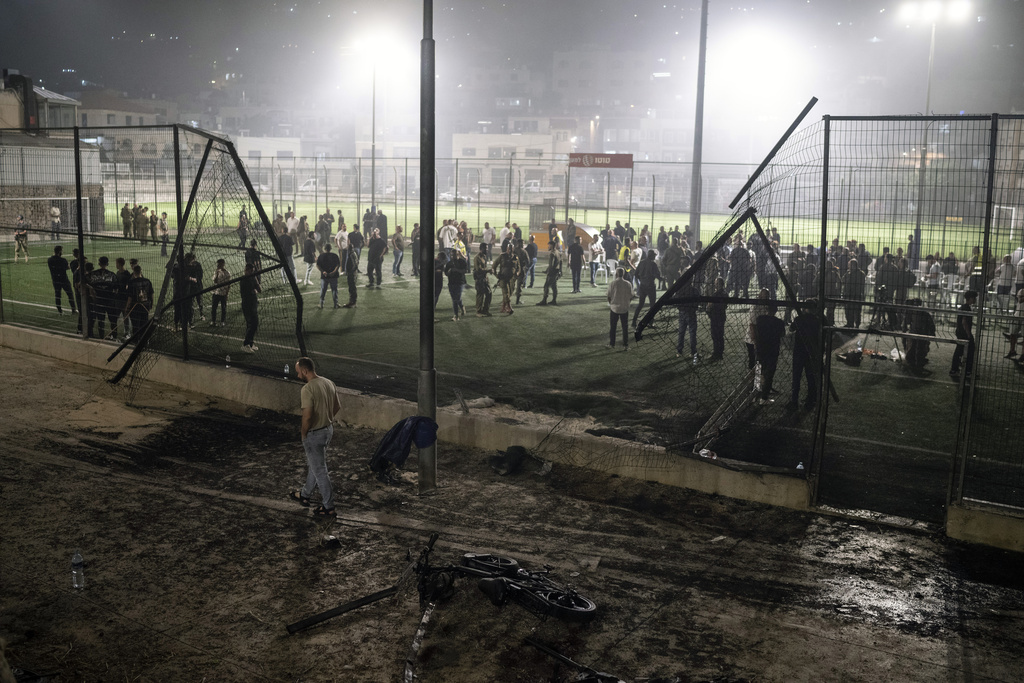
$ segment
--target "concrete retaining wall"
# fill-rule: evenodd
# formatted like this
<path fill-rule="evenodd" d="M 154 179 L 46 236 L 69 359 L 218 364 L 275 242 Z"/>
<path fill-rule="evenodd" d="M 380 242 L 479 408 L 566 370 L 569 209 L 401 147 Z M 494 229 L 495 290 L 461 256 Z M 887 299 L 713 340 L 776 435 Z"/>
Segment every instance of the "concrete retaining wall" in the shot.
<path fill-rule="evenodd" d="M 992 509 L 986 509 L 954 505 L 947 508 L 946 525 L 946 533 L 949 537 L 969 542 L 983 544 L 1018 552 L 1024 552 L 1024 518 Z"/>
<path fill-rule="evenodd" d="M 439 411 L 439 439 L 443 442 L 490 450 L 503 450 L 514 443 L 533 450 L 545 440 L 542 456 L 559 462 L 561 453 L 574 453 L 572 464 L 591 465 L 600 471 L 704 492 L 802 510 L 809 509 L 809 492 L 806 481 L 796 476 L 732 470 L 696 459 L 671 455 L 659 448 L 649 447 L 642 467 L 623 464 L 624 458 L 616 457 L 623 442 L 606 437 L 597 437 L 569 429 L 552 432 L 550 426 L 535 421 L 531 424 L 508 424 L 483 413 L 469 414 Z M 251 375 L 238 369 L 161 357 L 149 373 L 149 380 L 251 406 L 289 413 L 298 413 L 300 383 Z M 115 346 L 0 324 L 0 346 L 114 372 L 120 363 L 105 362 Z M 953 506 L 947 509 L 946 533 L 951 538 L 1024 552 L 1024 518 L 988 509 Z M 417 408 L 413 402 L 341 389 L 340 396 L 345 423 L 384 431 L 400 420 L 415 414 Z"/>
<path fill-rule="evenodd" d="M 546 439 L 543 449 L 543 456 L 559 462 L 562 453 L 572 453 L 572 464 L 587 466 L 609 473 L 743 499 L 797 509 L 809 509 L 808 485 L 802 478 L 777 474 L 738 471 L 695 459 L 667 454 L 663 449 L 651 447 L 641 466 L 625 465 L 626 458 L 616 457 L 623 442 L 607 437 L 595 437 L 570 428 L 552 432 L 551 427 L 535 420 L 532 424 L 508 424 L 483 413 L 465 415 L 457 412 L 438 411 L 439 439 L 443 442 L 490 450 L 503 450 L 512 443 L 533 449 Z M 161 357 L 149 373 L 149 380 L 194 392 L 271 410 L 294 413 L 299 409 L 299 383 L 251 375 L 238 369 Z M 23 351 L 111 371 L 119 367 L 119 362 L 107 364 L 106 359 L 115 348 L 110 344 L 88 341 L 0 324 L 0 345 Z M 415 414 L 416 406 L 412 402 L 341 389 L 342 417 L 350 425 L 386 430 L 401 419 Z"/>

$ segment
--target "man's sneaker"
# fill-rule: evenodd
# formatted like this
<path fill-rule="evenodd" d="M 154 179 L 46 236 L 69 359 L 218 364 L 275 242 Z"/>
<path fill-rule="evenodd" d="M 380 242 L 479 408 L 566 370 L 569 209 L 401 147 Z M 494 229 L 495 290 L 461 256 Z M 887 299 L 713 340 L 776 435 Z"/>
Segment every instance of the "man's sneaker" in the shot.
<path fill-rule="evenodd" d="M 254 346 L 248 345 L 242 345 L 242 350 L 247 353 L 255 353 L 258 349 Z"/>
<path fill-rule="evenodd" d="M 225 327 L 226 326 L 226 322 L 222 321 L 220 324 L 221 327 Z"/>
<path fill-rule="evenodd" d="M 453 316 L 452 321 L 454 322 L 456 322 L 460 319 L 456 316 Z"/>
<path fill-rule="evenodd" d="M 693 354 L 692 359 L 692 363 L 694 366 L 698 365 L 699 361 L 699 355 L 697 354 Z"/>
<path fill-rule="evenodd" d="M 217 321 L 212 321 L 209 323 L 209 327 L 215 327 L 217 323 L 215 322 Z"/>
<path fill-rule="evenodd" d="M 318 306 L 319 309 L 323 309 L 324 305 L 323 302 L 320 302 Z"/>

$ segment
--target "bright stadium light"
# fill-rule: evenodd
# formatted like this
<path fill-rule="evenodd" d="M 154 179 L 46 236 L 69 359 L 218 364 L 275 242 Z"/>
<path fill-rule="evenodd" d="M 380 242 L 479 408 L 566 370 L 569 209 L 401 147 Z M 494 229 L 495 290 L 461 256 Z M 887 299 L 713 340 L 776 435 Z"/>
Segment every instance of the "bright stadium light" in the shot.
<path fill-rule="evenodd" d="M 341 47 L 341 51 L 347 62 L 346 67 L 352 68 L 358 78 L 368 76 L 371 95 L 371 206 L 376 206 L 376 139 L 377 135 L 376 118 L 378 72 L 381 76 L 384 86 L 401 93 L 413 92 L 418 69 L 418 61 L 407 49 L 408 40 L 392 33 L 374 33 L 364 34 L 350 46 Z"/>
<path fill-rule="evenodd" d="M 936 41 L 936 25 L 943 19 L 951 22 L 960 21 L 967 18 L 971 10 L 970 2 L 966 0 L 928 0 L 923 3 L 908 3 L 901 8 L 900 19 L 909 25 L 916 22 L 931 24 L 924 116 L 930 116 L 930 103 Z M 924 211 L 923 201 L 928 159 L 928 133 L 930 124 L 925 124 L 923 132 L 923 143 L 920 150 L 920 160 L 918 184 L 918 207 L 916 211 L 914 237 L 916 244 L 921 245 L 921 224 Z M 910 267 L 915 268 L 917 264 L 912 263 Z"/>

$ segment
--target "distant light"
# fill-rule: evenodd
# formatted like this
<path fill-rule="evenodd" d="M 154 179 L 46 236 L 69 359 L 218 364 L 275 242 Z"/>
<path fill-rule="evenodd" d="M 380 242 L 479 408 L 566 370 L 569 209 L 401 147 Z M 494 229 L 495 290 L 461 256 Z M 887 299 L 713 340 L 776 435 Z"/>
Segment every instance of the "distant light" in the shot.
<path fill-rule="evenodd" d="M 928 22 L 934 23 L 941 18 L 943 6 L 941 0 L 929 0 L 924 5 L 922 9 L 922 18 Z"/>
<path fill-rule="evenodd" d="M 920 11 L 919 3 L 915 2 L 910 2 L 905 4 L 901 7 L 899 17 L 901 21 L 913 21 L 917 19 Z"/>
<path fill-rule="evenodd" d="M 962 21 L 968 18 L 971 10 L 970 2 L 966 0 L 957 0 L 950 4 L 947 11 L 947 15 L 950 20 L 957 21 Z"/>
<path fill-rule="evenodd" d="M 663 78 L 670 77 L 672 73 L 668 72 L 654 72 L 652 75 L 653 78 Z"/>

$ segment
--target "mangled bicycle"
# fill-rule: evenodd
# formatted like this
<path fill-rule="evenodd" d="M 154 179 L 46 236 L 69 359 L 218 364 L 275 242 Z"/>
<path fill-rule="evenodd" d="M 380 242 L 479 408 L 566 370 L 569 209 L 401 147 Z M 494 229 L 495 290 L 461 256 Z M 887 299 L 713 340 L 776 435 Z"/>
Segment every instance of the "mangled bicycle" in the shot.
<path fill-rule="evenodd" d="M 589 622 L 597 611 L 595 603 L 575 590 L 572 586 L 559 584 L 551 576 L 551 568 L 546 566 L 541 570 L 530 570 L 520 567 L 516 560 L 495 555 L 467 553 L 463 555 L 459 564 L 432 565 L 430 560 L 438 535 L 435 531 L 417 558 L 407 557 L 410 563 L 397 583 L 390 587 L 288 625 L 287 630 L 292 634 L 337 616 L 395 595 L 411 576 L 416 575 L 421 608 L 428 609 L 451 596 L 454 592 L 456 580 L 461 577 L 477 579 L 477 586 L 497 607 L 512 602 L 543 618 L 552 617 L 569 622 Z"/>

